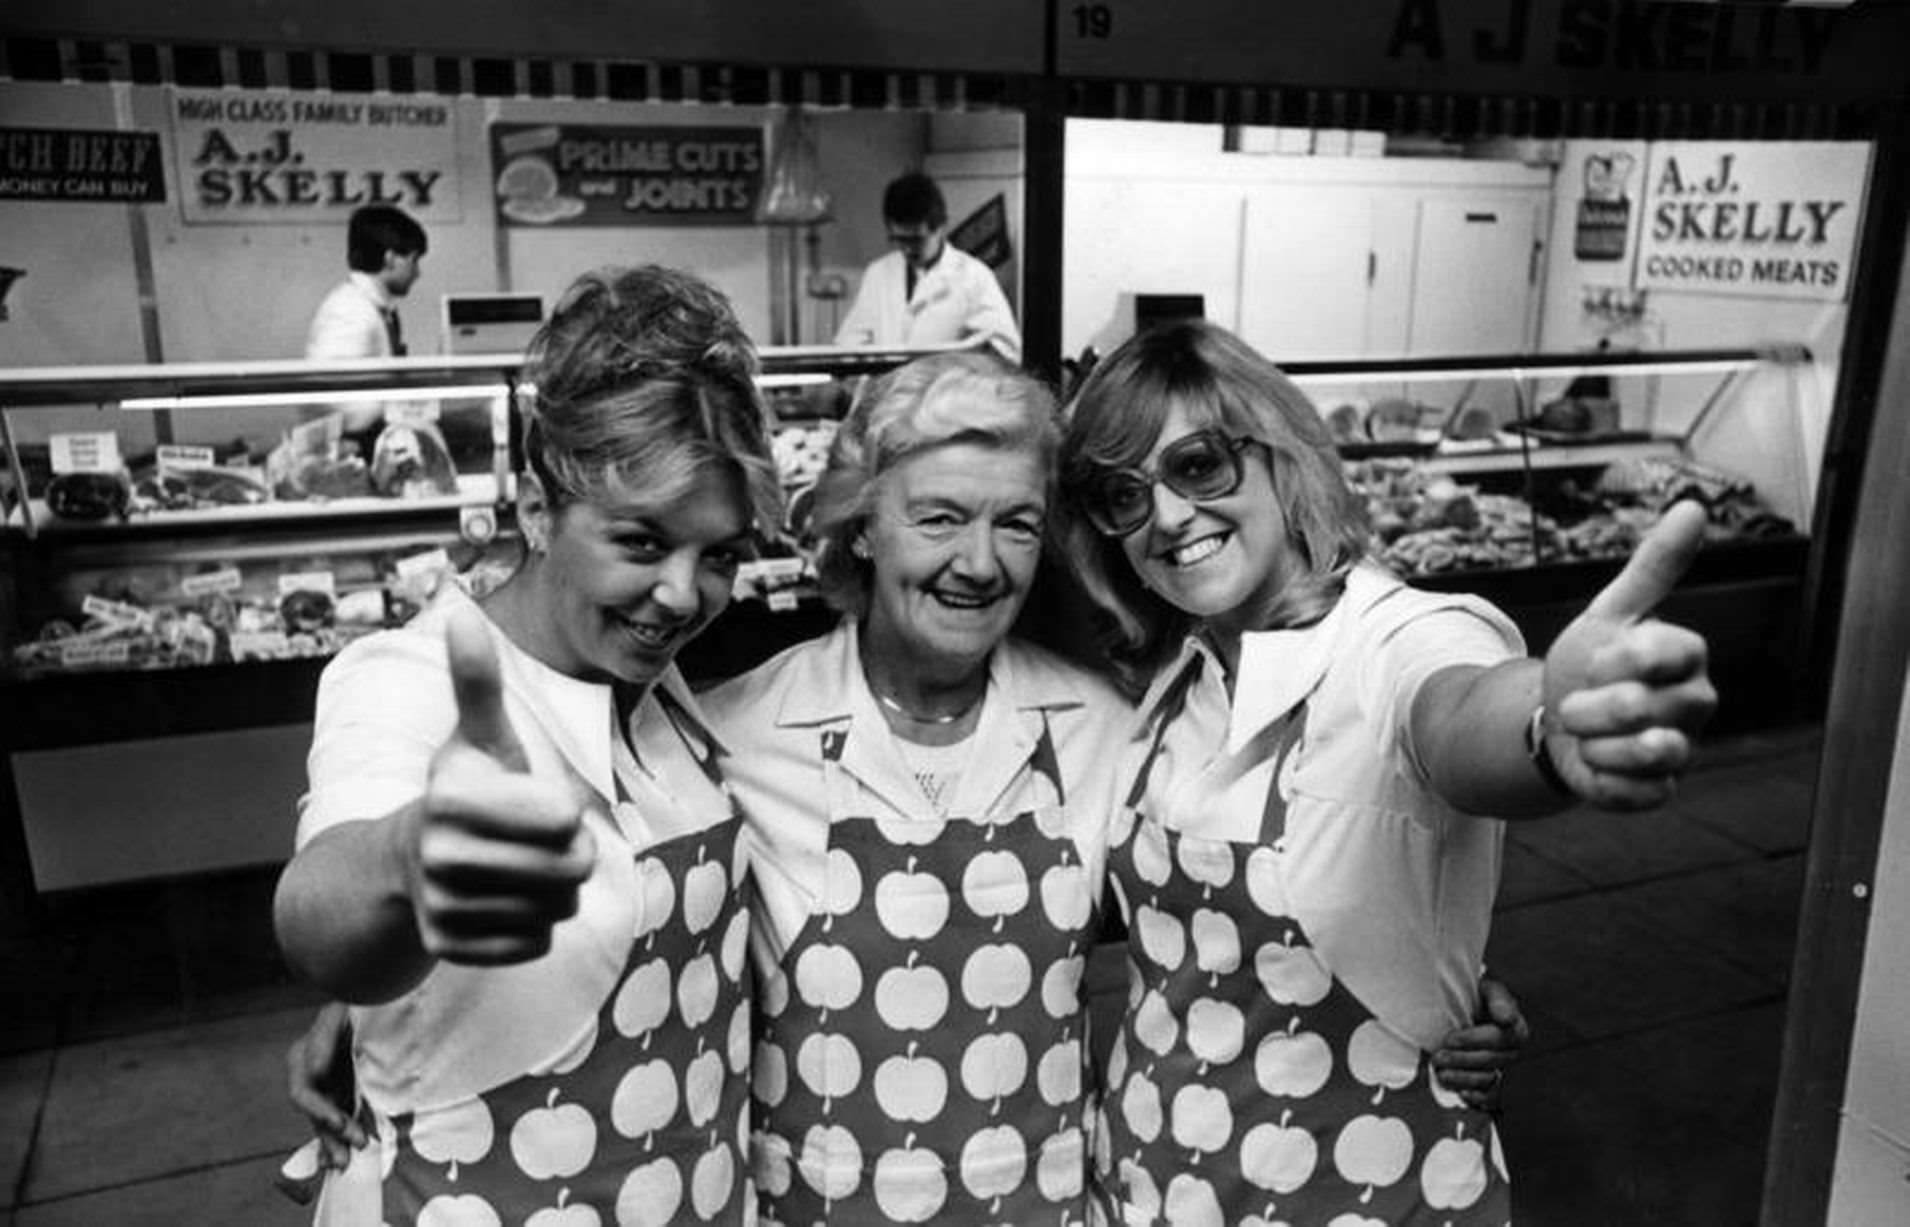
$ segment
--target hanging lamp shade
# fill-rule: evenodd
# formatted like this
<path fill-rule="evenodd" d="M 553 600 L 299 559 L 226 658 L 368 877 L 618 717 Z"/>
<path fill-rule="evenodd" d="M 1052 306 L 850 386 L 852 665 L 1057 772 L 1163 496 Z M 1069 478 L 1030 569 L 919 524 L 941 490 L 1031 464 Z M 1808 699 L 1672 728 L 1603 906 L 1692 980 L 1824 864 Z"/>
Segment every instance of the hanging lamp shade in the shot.
<path fill-rule="evenodd" d="M 815 121 L 798 105 L 784 110 L 772 124 L 770 162 L 766 183 L 757 212 L 757 222 L 774 225 L 806 225 L 830 220 L 832 200 L 822 180 Z"/>

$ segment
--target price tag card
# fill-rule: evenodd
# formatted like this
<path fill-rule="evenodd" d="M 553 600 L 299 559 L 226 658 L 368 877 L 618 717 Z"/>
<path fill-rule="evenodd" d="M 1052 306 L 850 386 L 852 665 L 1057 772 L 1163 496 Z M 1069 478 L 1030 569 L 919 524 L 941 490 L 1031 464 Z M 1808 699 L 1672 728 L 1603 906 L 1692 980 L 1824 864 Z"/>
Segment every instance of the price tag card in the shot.
<path fill-rule="evenodd" d="M 289 639 L 282 631 L 262 631 L 242 632 L 234 631 L 229 637 L 230 652 L 234 661 L 283 659 L 291 654 Z"/>
<path fill-rule="evenodd" d="M 328 597 L 335 597 L 336 593 L 335 576 L 328 570 L 281 574 L 278 581 L 278 592 L 281 597 L 297 591 L 308 591 L 321 593 Z"/>
<path fill-rule="evenodd" d="M 180 591 L 187 597 L 196 598 L 223 593 L 237 591 L 243 584 L 241 572 L 235 567 L 228 566 L 217 570 L 183 577 L 179 585 Z"/>
<path fill-rule="evenodd" d="M 88 641 L 62 644 L 59 650 L 59 656 L 62 668 L 78 668 L 100 665 L 120 665 L 130 662 L 130 643 L 124 639 L 106 642 Z"/>
<path fill-rule="evenodd" d="M 156 466 L 161 473 L 190 471 L 217 467 L 214 449 L 209 447 L 167 444 L 162 444 L 156 448 Z"/>
<path fill-rule="evenodd" d="M 421 426 L 434 424 L 439 421 L 440 413 L 436 402 L 389 402 L 385 407 L 385 420 L 387 425 Z"/>
<path fill-rule="evenodd" d="M 82 599 L 81 609 L 84 614 L 109 623 L 147 628 L 151 627 L 155 620 L 154 611 L 134 605 L 89 594 Z"/>
<path fill-rule="evenodd" d="M 395 565 L 396 574 L 401 580 L 412 582 L 449 572 L 453 566 L 448 553 L 441 547 L 399 559 Z"/>
<path fill-rule="evenodd" d="M 55 474 L 80 473 L 109 473 L 118 471 L 123 467 L 115 432 L 75 432 L 51 434 L 48 439 L 51 468 Z"/>
<path fill-rule="evenodd" d="M 793 590 L 786 589 L 769 593 L 766 598 L 767 607 L 772 611 L 785 612 L 793 611 L 799 608 L 799 599 L 797 593 Z"/>

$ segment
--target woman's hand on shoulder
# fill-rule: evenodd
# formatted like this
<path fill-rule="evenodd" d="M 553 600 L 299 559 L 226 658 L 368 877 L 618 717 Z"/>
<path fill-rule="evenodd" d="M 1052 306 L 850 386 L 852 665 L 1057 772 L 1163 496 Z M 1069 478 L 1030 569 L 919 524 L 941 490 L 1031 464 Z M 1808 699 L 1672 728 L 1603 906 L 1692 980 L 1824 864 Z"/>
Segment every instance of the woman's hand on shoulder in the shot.
<path fill-rule="evenodd" d="M 1696 502 L 1674 503 L 1640 544 L 1625 567 L 1560 634 L 1543 660 L 1544 742 L 1560 775 L 1576 796 L 1607 809 L 1644 809 L 1666 801 L 1692 758 L 1694 738 L 1716 708 L 1717 696 L 1707 670 L 1707 644 L 1697 632 L 1654 619 L 1651 612 L 1671 593 L 1689 567 L 1702 542 L 1707 513 Z"/>

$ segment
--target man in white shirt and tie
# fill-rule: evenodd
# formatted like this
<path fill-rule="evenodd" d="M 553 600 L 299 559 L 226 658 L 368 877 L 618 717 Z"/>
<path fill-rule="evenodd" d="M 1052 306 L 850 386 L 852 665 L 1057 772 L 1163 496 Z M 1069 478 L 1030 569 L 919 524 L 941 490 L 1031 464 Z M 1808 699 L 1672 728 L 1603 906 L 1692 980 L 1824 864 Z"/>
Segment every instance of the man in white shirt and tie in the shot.
<path fill-rule="evenodd" d="M 403 356 L 406 351 L 396 302 L 407 294 L 419 275 L 419 267 L 428 245 L 425 231 L 415 219 L 392 205 L 365 205 L 351 213 L 347 235 L 348 277 L 325 296 L 311 320 L 304 353 L 308 359 L 343 359 Z M 354 434 L 376 426 L 383 412 L 379 403 L 345 406 L 344 432 Z"/>

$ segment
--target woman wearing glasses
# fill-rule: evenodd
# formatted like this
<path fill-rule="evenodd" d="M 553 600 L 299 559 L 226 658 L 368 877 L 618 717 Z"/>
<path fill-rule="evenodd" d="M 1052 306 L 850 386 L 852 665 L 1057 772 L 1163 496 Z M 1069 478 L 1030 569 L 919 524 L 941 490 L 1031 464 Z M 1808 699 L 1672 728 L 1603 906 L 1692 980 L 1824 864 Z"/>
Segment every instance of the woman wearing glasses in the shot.
<path fill-rule="evenodd" d="M 1288 378 L 1226 331 L 1195 321 L 1143 333 L 1111 354 L 1082 386 L 1063 442 L 1063 482 L 1074 509 L 1066 556 L 1109 624 L 1108 655 L 1145 696 L 1126 803 L 1111 833 L 1110 874 L 1130 932 L 1130 1004 L 1110 1060 L 1099 1159 L 1120 1222 L 1208 1224 L 1254 1216 L 1293 1223 L 1503 1223 L 1510 1217 L 1507 1179 L 1492 1120 L 1437 1084 L 1428 1056 L 1444 1034 L 1473 1015 L 1499 867 L 1503 818 L 1541 817 L 1581 800 L 1610 809 L 1648 808 L 1667 798 L 1715 701 L 1698 635 L 1648 619 L 1695 553 L 1703 517 L 1674 507 L 1624 570 L 1538 660 L 1525 656 L 1517 629 L 1484 600 L 1414 591 L 1370 561 L 1368 527 L 1319 414 Z"/>

